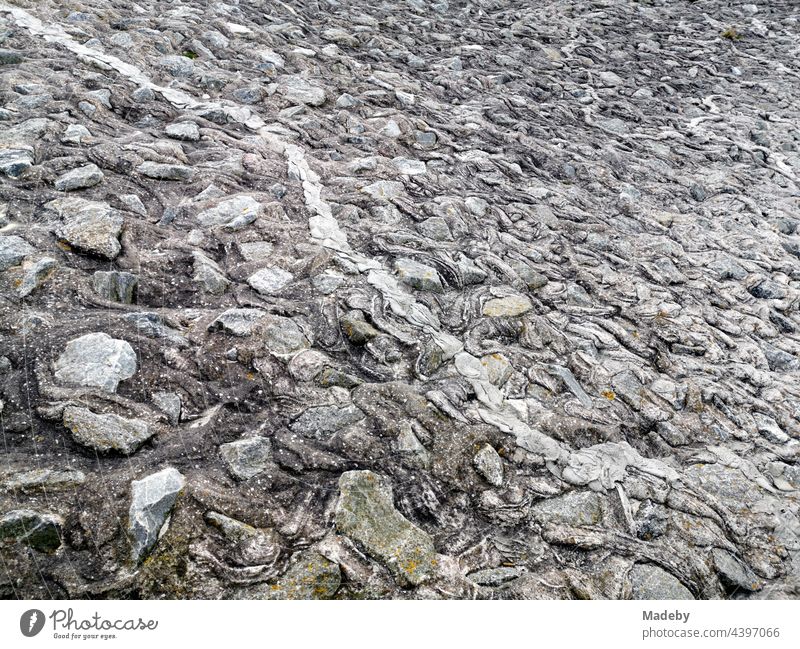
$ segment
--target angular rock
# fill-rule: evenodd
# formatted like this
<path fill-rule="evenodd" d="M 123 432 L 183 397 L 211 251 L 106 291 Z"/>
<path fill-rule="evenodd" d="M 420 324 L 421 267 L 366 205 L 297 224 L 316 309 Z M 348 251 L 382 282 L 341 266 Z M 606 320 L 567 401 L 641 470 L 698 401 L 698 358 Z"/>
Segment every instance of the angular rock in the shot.
<path fill-rule="evenodd" d="M 223 270 L 211 259 L 199 251 L 193 251 L 194 267 L 194 280 L 200 284 L 204 291 L 216 295 L 222 295 L 231 283 L 225 275 Z"/>
<path fill-rule="evenodd" d="M 631 586 L 631 598 L 635 600 L 693 600 L 694 598 L 689 590 L 675 577 L 658 566 L 647 564 L 636 564 L 631 570 L 628 576 Z"/>
<path fill-rule="evenodd" d="M 131 273 L 120 271 L 96 271 L 92 278 L 93 288 L 96 293 L 105 299 L 126 304 L 133 304 L 136 300 L 138 285 L 138 277 Z"/>
<path fill-rule="evenodd" d="M 120 381 L 130 378 L 135 374 L 137 367 L 136 353 L 127 341 L 113 338 L 107 334 L 100 332 L 87 334 L 69 342 L 64 351 L 55 362 L 54 367 L 55 379 L 65 384 L 97 388 L 109 392 L 115 392 Z"/>
<path fill-rule="evenodd" d="M 194 170 L 190 167 L 174 164 L 154 163 L 156 162 L 146 161 L 136 167 L 136 171 L 140 174 L 149 178 L 160 180 L 185 181 L 189 181 L 193 179 L 194 175 Z"/>
<path fill-rule="evenodd" d="M 341 429 L 358 422 L 364 418 L 364 414 L 361 410 L 354 406 L 341 407 L 337 406 L 322 406 L 308 409 L 289 426 L 294 432 L 313 437 L 324 438 Z"/>
<path fill-rule="evenodd" d="M 473 459 L 473 463 L 476 469 L 489 484 L 499 487 L 503 482 L 503 467 L 502 460 L 495 449 L 490 444 L 484 444 Z"/>
<path fill-rule="evenodd" d="M 95 186 L 103 180 L 104 176 L 103 172 L 94 164 L 87 165 L 74 169 L 60 176 L 54 183 L 55 189 L 59 191 L 71 191 L 83 189 Z"/>
<path fill-rule="evenodd" d="M 327 97 L 324 89 L 300 77 L 290 76 L 285 76 L 278 85 L 277 90 L 285 99 L 294 104 L 307 104 L 313 106 L 320 106 L 325 103 Z"/>
<path fill-rule="evenodd" d="M 34 165 L 34 160 L 32 151 L 28 149 L 20 149 L 0 149 L 0 172 L 10 178 L 19 178 Z"/>
<path fill-rule="evenodd" d="M 25 297 L 29 295 L 36 289 L 50 276 L 58 263 L 52 258 L 45 257 L 36 261 L 25 268 L 22 280 L 18 289 L 18 293 L 21 297 Z"/>
<path fill-rule="evenodd" d="M 219 449 L 222 459 L 231 474 L 239 480 L 247 480 L 263 472 L 271 464 L 271 443 L 269 439 L 261 436 L 255 436 L 220 445 Z"/>
<path fill-rule="evenodd" d="M 363 345 L 380 334 L 374 327 L 365 321 L 362 313 L 356 309 L 343 315 L 340 322 L 342 330 L 353 345 Z"/>
<path fill-rule="evenodd" d="M 168 125 L 165 129 L 165 132 L 167 136 L 173 139 L 191 142 L 196 142 L 200 140 L 200 133 L 197 124 L 193 122 L 180 122 Z"/>
<path fill-rule="evenodd" d="M 86 477 L 84 473 L 78 470 L 38 469 L 16 472 L 6 476 L 0 480 L 0 491 L 18 491 L 22 493 L 46 493 L 77 488 L 85 482 Z"/>
<path fill-rule="evenodd" d="M 73 439 L 78 443 L 101 453 L 116 452 L 125 455 L 131 455 L 156 433 L 144 421 L 137 419 L 126 419 L 115 414 L 97 414 L 85 408 L 69 406 L 64 411 L 62 424 L 71 431 Z"/>
<path fill-rule="evenodd" d="M 152 549 L 159 538 L 180 493 L 186 485 L 185 477 L 174 468 L 170 467 L 131 483 L 131 502 L 129 510 L 128 535 L 130 539 L 133 564 L 139 564 Z"/>
<path fill-rule="evenodd" d="M 533 306 L 528 297 L 521 296 L 512 296 L 490 299 L 484 304 L 482 312 L 486 317 L 513 317 L 521 315 L 531 310 Z"/>
<path fill-rule="evenodd" d="M 200 225 L 206 227 L 229 225 L 235 222 L 242 223 L 252 223 L 261 214 L 262 208 L 260 203 L 250 196 L 241 195 L 221 202 L 216 206 L 205 210 L 197 214 L 195 218 Z"/>
<path fill-rule="evenodd" d="M 159 391 L 153 393 L 152 398 L 154 405 L 165 414 L 172 425 L 179 424 L 182 407 L 182 401 L 179 394 L 172 392 Z"/>
<path fill-rule="evenodd" d="M 394 268 L 399 278 L 406 284 L 419 290 L 436 292 L 440 293 L 444 291 L 438 272 L 434 268 L 410 259 L 402 258 L 397 258 L 394 263 Z"/>
<path fill-rule="evenodd" d="M 248 278 L 248 284 L 258 292 L 265 295 L 274 295 L 278 293 L 294 279 L 292 274 L 278 267 L 260 269 Z"/>
<path fill-rule="evenodd" d="M 0 517 L 0 541 L 21 543 L 40 552 L 51 553 L 60 548 L 63 522 L 59 516 L 28 509 L 11 510 Z"/>
<path fill-rule="evenodd" d="M 49 202 L 45 207 L 54 211 L 62 218 L 63 224 L 55 230 L 57 238 L 80 252 L 111 260 L 117 257 L 122 249 L 118 238 L 122 231 L 124 221 L 122 217 L 106 203 L 92 201 L 76 198 L 64 198 Z"/>
<path fill-rule="evenodd" d="M 340 495 L 335 516 L 337 530 L 359 544 L 369 555 L 385 564 L 401 585 L 417 586 L 431 577 L 434 571 L 435 552 L 432 540 L 428 534 L 409 521 L 394 508 L 392 488 L 387 478 L 369 471 L 349 471 L 342 474 L 339 481 Z"/>
<path fill-rule="evenodd" d="M 338 564 L 332 562 L 316 552 L 312 551 L 306 553 L 272 586 L 266 592 L 266 598 L 274 600 L 320 600 L 331 599 L 336 593 L 340 586 L 342 580 L 341 571 Z"/>
<path fill-rule="evenodd" d="M 23 238 L 16 235 L 10 235 L 6 236 L 0 236 L 0 272 L 4 271 L 11 267 L 21 264 L 26 257 L 36 252 L 34 248 L 26 241 Z"/>

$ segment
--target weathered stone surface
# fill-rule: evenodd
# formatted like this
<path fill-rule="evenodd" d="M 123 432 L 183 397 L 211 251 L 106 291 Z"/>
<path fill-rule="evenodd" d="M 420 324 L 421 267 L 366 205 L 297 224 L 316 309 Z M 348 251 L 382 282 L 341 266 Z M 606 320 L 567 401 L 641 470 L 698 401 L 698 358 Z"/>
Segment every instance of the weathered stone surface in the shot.
<path fill-rule="evenodd" d="M 278 92 L 287 100 L 296 104 L 308 104 L 314 106 L 320 106 L 326 102 L 326 92 L 323 88 L 308 81 L 300 77 L 291 76 L 287 76 L 278 84 Z"/>
<path fill-rule="evenodd" d="M 200 284 L 204 291 L 217 295 L 223 294 L 231 282 L 225 276 L 224 271 L 220 268 L 218 264 L 204 254 L 198 251 L 193 251 L 194 267 L 194 280 Z"/>
<path fill-rule="evenodd" d="M 196 219 L 199 224 L 205 227 L 224 225 L 229 225 L 235 222 L 251 223 L 257 219 L 262 210 L 260 203 L 250 196 L 243 195 L 224 200 L 214 207 L 204 210 L 197 214 Z"/>
<path fill-rule="evenodd" d="M 119 239 L 124 223 L 122 216 L 105 203 L 75 198 L 65 198 L 52 201 L 45 206 L 59 214 L 63 222 L 56 230 L 57 238 L 71 247 L 81 252 L 107 259 L 115 259 L 121 250 Z"/>
<path fill-rule="evenodd" d="M 400 258 L 394 261 L 395 270 L 399 278 L 406 284 L 419 290 L 438 292 L 440 293 L 444 291 L 438 272 L 433 268 L 410 259 Z"/>
<path fill-rule="evenodd" d="M 658 566 L 647 564 L 637 564 L 630 570 L 629 577 L 631 585 L 631 598 L 637 600 L 693 600 L 694 598 L 689 590 L 675 577 Z"/>
<path fill-rule="evenodd" d="M 39 469 L 33 469 L 17 472 L 13 472 L 0 479 L 0 490 L 9 491 L 18 491 L 22 493 L 47 493 L 75 489 L 84 483 L 86 478 L 85 474 L 79 470 Z"/>
<path fill-rule="evenodd" d="M 97 414 L 87 409 L 69 406 L 64 410 L 63 419 L 63 424 L 71 433 L 74 440 L 78 443 L 102 453 L 115 452 L 125 455 L 133 454 L 143 444 L 152 437 L 155 431 L 150 428 L 147 423 L 138 419 L 127 419 L 114 414 Z"/>
<path fill-rule="evenodd" d="M 21 264 L 24 259 L 31 254 L 35 253 L 35 249 L 26 241 L 23 238 L 16 235 L 10 235 L 6 236 L 0 236 L 0 272 L 12 267 Z"/>
<path fill-rule="evenodd" d="M 127 341 L 113 338 L 107 334 L 101 332 L 87 334 L 69 342 L 65 349 L 54 364 L 55 379 L 66 384 L 97 388 L 109 392 L 115 392 L 119 382 L 130 378 L 135 374 L 137 367 L 136 353 Z"/>
<path fill-rule="evenodd" d="M 105 299 L 126 304 L 133 304 L 136 300 L 138 285 L 138 277 L 134 274 L 122 271 L 98 271 L 93 274 L 92 281 L 93 287 L 96 292 Z"/>
<path fill-rule="evenodd" d="M 186 485 L 185 477 L 174 468 L 170 467 L 131 483 L 131 501 L 128 518 L 128 534 L 130 539 L 132 560 L 134 564 L 140 563 L 155 545 L 180 493 Z"/>
<path fill-rule="evenodd" d="M 495 449 L 490 445 L 484 444 L 475 456 L 473 462 L 476 469 L 487 482 L 494 486 L 501 486 L 503 481 L 503 467 L 502 460 Z"/>
<path fill-rule="evenodd" d="M 48 553 L 53 552 L 59 548 L 61 544 L 62 519 L 58 516 L 27 509 L 20 509 L 7 512 L 0 517 L 0 542 L 16 542 L 36 550 Z"/>
<path fill-rule="evenodd" d="M 69 171 L 57 178 L 54 184 L 56 190 L 61 191 L 73 191 L 92 187 L 100 183 L 103 179 L 104 175 L 100 169 L 94 164 L 90 164 Z"/>
<path fill-rule="evenodd" d="M 277 293 L 294 279 L 292 274 L 280 268 L 267 268 L 259 270 L 248 278 L 248 284 L 258 292 L 265 295 L 273 295 Z"/>
<path fill-rule="evenodd" d="M 524 296 L 510 296 L 506 297 L 491 299 L 486 302 L 483 307 L 483 314 L 489 317 L 512 317 L 521 315 L 532 309 L 532 305 L 529 299 Z"/>
<path fill-rule="evenodd" d="M 192 142 L 197 142 L 200 138 L 199 128 L 195 122 L 179 122 L 177 123 L 168 125 L 165 129 L 165 134 L 169 137 L 178 140 Z"/>
<path fill-rule="evenodd" d="M 0 149 L 0 173 L 2 173 L 10 178 L 19 178 L 34 165 L 33 152 L 27 149 Z"/>
<path fill-rule="evenodd" d="M 138 173 L 149 178 L 160 180 L 185 181 L 190 181 L 194 175 L 194 170 L 190 167 L 174 164 L 157 163 L 148 161 L 141 164 L 135 169 Z"/>
<path fill-rule="evenodd" d="M 312 551 L 305 554 L 288 570 L 284 576 L 266 591 L 265 595 L 267 599 L 280 600 L 320 600 L 331 599 L 336 593 L 340 586 L 342 578 L 339 566 L 317 553 Z"/>
<path fill-rule="evenodd" d="M 153 393 L 152 398 L 153 402 L 163 413 L 167 415 L 168 419 L 173 426 L 179 423 L 182 409 L 182 401 L 180 395 L 173 392 L 159 391 Z"/>
<path fill-rule="evenodd" d="M 354 406 L 341 407 L 337 406 L 322 406 L 315 408 L 310 408 L 300 415 L 291 425 L 291 430 L 305 435 L 321 437 L 331 434 L 364 418 L 364 413 Z"/>
<path fill-rule="evenodd" d="M 255 477 L 266 469 L 271 461 L 271 443 L 269 439 L 259 436 L 255 436 L 220 445 L 219 449 L 223 460 L 229 472 L 236 478 L 240 480 L 245 480 Z"/>
<path fill-rule="evenodd" d="M 392 488 L 387 478 L 369 471 L 350 471 L 343 474 L 339 480 L 340 498 L 336 511 L 336 525 L 339 532 L 348 536 L 363 547 L 369 554 L 386 565 L 399 583 L 406 585 L 417 585 L 429 578 L 434 569 L 435 550 L 429 535 L 402 516 L 394 507 Z"/>

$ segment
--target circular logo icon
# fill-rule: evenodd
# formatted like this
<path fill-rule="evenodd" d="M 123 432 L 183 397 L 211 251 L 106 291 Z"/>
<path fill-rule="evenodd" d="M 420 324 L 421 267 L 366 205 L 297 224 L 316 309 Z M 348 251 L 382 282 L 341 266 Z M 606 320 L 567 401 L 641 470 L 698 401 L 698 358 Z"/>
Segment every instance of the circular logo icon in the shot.
<path fill-rule="evenodd" d="M 27 637 L 34 637 L 43 629 L 45 622 L 45 616 L 43 612 L 37 609 L 30 609 L 22 614 L 20 621 L 20 629 L 23 635 Z"/>

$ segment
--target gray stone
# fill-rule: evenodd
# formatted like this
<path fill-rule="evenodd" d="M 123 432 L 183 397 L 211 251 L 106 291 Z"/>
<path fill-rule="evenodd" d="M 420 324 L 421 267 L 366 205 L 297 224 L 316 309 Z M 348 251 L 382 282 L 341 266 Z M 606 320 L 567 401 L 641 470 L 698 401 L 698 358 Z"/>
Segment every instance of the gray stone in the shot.
<path fill-rule="evenodd" d="M 258 292 L 265 295 L 274 295 L 278 293 L 294 279 L 292 274 L 278 267 L 260 269 L 248 278 L 248 284 Z"/>
<path fill-rule="evenodd" d="M 353 310 L 343 315 L 340 320 L 341 329 L 353 345 L 363 345 L 374 338 L 379 335 L 378 331 L 364 320 L 363 312 L 357 310 Z"/>
<path fill-rule="evenodd" d="M 246 480 L 256 476 L 264 471 L 271 464 L 271 443 L 269 439 L 261 436 L 255 436 L 220 445 L 219 450 L 224 463 L 231 474 L 239 480 Z"/>
<path fill-rule="evenodd" d="M 118 238 L 122 231 L 124 222 L 122 216 L 106 203 L 86 200 L 78 198 L 64 198 L 48 202 L 45 207 L 58 213 L 64 223 L 56 229 L 56 238 L 81 252 L 107 259 L 115 259 L 122 250 Z"/>
<path fill-rule="evenodd" d="M 148 215 L 147 209 L 138 196 L 134 194 L 124 194 L 118 197 L 123 206 L 130 211 L 145 217 Z"/>
<path fill-rule="evenodd" d="M 344 93 L 338 97 L 335 103 L 336 107 L 342 109 L 347 109 L 352 108 L 359 105 L 361 103 L 357 99 L 348 93 Z"/>
<path fill-rule="evenodd" d="M 263 98 L 263 94 L 261 90 L 258 86 L 247 86 L 249 87 L 238 88 L 233 91 L 232 95 L 235 101 L 243 104 L 250 105 L 260 102 Z"/>
<path fill-rule="evenodd" d="M 209 327 L 212 330 L 221 330 L 229 334 L 236 336 L 248 336 L 254 333 L 258 324 L 266 319 L 269 314 L 259 309 L 244 308 L 240 309 L 228 309 L 221 314 L 213 321 Z"/>
<path fill-rule="evenodd" d="M 240 195 L 221 202 L 217 206 L 204 210 L 197 214 L 195 218 L 200 225 L 207 227 L 223 225 L 228 225 L 236 221 L 251 223 L 256 220 L 262 211 L 261 204 L 250 196 Z"/>
<path fill-rule="evenodd" d="M 169 467 L 142 479 L 131 483 L 131 502 L 129 512 L 128 532 L 131 543 L 132 561 L 136 564 L 140 563 L 152 549 L 158 540 L 180 493 L 186 485 L 185 477 L 174 468 Z"/>
<path fill-rule="evenodd" d="M 535 519 L 544 522 L 556 522 L 572 526 L 592 526 L 601 525 L 606 511 L 606 503 L 603 496 L 592 491 L 574 491 L 563 495 L 545 499 L 534 504 L 531 508 L 531 516 Z"/>
<path fill-rule="evenodd" d="M 152 400 L 155 406 L 165 414 L 172 425 L 176 425 L 179 423 L 182 409 L 182 401 L 179 394 L 172 392 L 159 391 L 153 393 Z"/>
<path fill-rule="evenodd" d="M 326 94 L 323 88 L 308 81 L 300 77 L 292 76 L 287 76 L 282 79 L 278 85 L 277 90 L 285 99 L 294 104 L 307 104 L 313 106 L 320 106 L 326 102 Z"/>
<path fill-rule="evenodd" d="M 444 219 L 440 217 L 431 217 L 417 224 L 417 228 L 422 235 L 430 238 L 436 241 L 449 241 L 453 238 L 449 227 Z"/>
<path fill-rule="evenodd" d="M 341 584 L 342 578 L 339 565 L 330 561 L 315 551 L 305 552 L 301 557 L 275 584 L 264 590 L 264 598 L 272 600 L 323 600 L 330 599 L 335 595 Z"/>
<path fill-rule="evenodd" d="M 194 170 L 190 167 L 174 164 L 165 164 L 146 161 L 139 165 L 135 170 L 140 174 L 149 178 L 160 180 L 189 181 L 194 177 Z"/>
<path fill-rule="evenodd" d="M 9 235 L 5 236 L 0 236 L 0 272 L 4 271 L 14 266 L 21 264 L 26 257 L 36 252 L 34 248 L 26 241 L 23 238 L 16 235 Z"/>
<path fill-rule="evenodd" d="M 92 279 L 94 291 L 99 295 L 105 299 L 126 304 L 131 304 L 135 302 L 138 288 L 138 277 L 134 274 L 122 271 L 96 271 L 93 275 Z"/>
<path fill-rule="evenodd" d="M 222 295 L 231 283 L 227 278 L 223 270 L 215 262 L 199 251 L 193 251 L 194 269 L 194 280 L 200 284 L 204 291 L 216 295 Z"/>
<path fill-rule="evenodd" d="M 426 581 L 434 572 L 435 552 L 432 540 L 428 534 L 408 520 L 394 508 L 392 488 L 387 478 L 369 471 L 349 471 L 342 474 L 339 481 L 340 497 L 336 510 L 335 518 L 337 530 L 359 544 L 368 554 L 386 565 L 400 585 L 416 586 Z"/>
<path fill-rule="evenodd" d="M 711 553 L 713 562 L 716 569 L 722 580 L 730 590 L 736 590 L 740 589 L 749 592 L 755 592 L 761 589 L 763 585 L 759 579 L 748 566 L 735 558 L 727 551 L 720 548 L 712 548 Z"/>
<path fill-rule="evenodd" d="M 59 381 L 66 384 L 97 388 L 109 392 L 115 392 L 120 381 L 130 378 L 135 374 L 137 367 L 136 353 L 127 341 L 113 338 L 107 334 L 101 332 L 87 334 L 68 342 L 64 351 L 54 364 L 55 378 Z"/>
<path fill-rule="evenodd" d="M 160 58 L 157 62 L 157 66 L 163 70 L 167 74 L 176 78 L 188 78 L 194 74 L 195 68 L 192 60 L 188 57 L 176 55 L 170 55 Z"/>
<path fill-rule="evenodd" d="M 287 360 L 297 353 L 311 346 L 309 340 L 294 320 L 290 318 L 279 316 L 270 316 L 263 322 L 262 335 L 266 349 L 276 357 Z"/>
<path fill-rule="evenodd" d="M 126 419 L 114 414 L 97 414 L 85 408 L 69 406 L 64 410 L 62 424 L 71 431 L 73 439 L 80 444 L 102 453 L 115 452 L 125 455 L 130 455 L 155 434 L 145 421 L 137 419 Z"/>
<path fill-rule="evenodd" d="M 0 65 L 14 65 L 22 63 L 25 59 L 22 53 L 16 50 L 4 49 L 0 49 Z"/>
<path fill-rule="evenodd" d="M 80 145 L 83 139 L 90 138 L 92 133 L 84 126 L 79 124 L 71 124 L 66 129 L 61 139 L 62 143 L 69 144 Z"/>
<path fill-rule="evenodd" d="M 140 87 L 135 90 L 131 95 L 134 101 L 138 103 L 146 103 L 155 100 L 155 94 L 151 88 L 147 87 Z"/>
<path fill-rule="evenodd" d="M 631 598 L 635 600 L 693 600 L 694 598 L 689 590 L 675 577 L 658 566 L 647 564 L 637 564 L 630 570 L 629 577 L 631 588 Z"/>
<path fill-rule="evenodd" d="M 438 272 L 434 268 L 410 259 L 402 258 L 397 258 L 394 263 L 394 268 L 399 278 L 406 284 L 419 290 L 437 292 L 441 294 L 444 290 Z"/>
<path fill-rule="evenodd" d="M 396 181 L 381 180 L 362 187 L 362 191 L 377 200 L 384 200 L 388 201 L 401 196 L 404 190 L 403 184 Z"/>
<path fill-rule="evenodd" d="M 484 316 L 493 317 L 513 317 L 521 315 L 531 310 L 533 306 L 531 302 L 526 296 L 519 295 L 490 299 L 483 306 L 482 312 Z"/>
<path fill-rule="evenodd" d="M 27 546 L 40 552 L 51 553 L 58 549 L 61 545 L 61 538 L 63 523 L 62 519 L 58 516 L 27 509 L 20 509 L 7 512 L 0 519 L 0 541 L 13 541 Z"/>
<path fill-rule="evenodd" d="M 34 160 L 32 151 L 28 149 L 13 148 L 15 149 L 0 149 L 0 173 L 12 178 L 18 178 L 33 166 Z"/>
<path fill-rule="evenodd" d="M 57 262 L 51 258 L 45 257 L 25 267 L 23 275 L 18 291 L 19 297 L 25 297 L 29 295 L 43 283 L 52 273 L 57 266 Z"/>
<path fill-rule="evenodd" d="M 416 160 L 400 157 L 396 157 L 392 159 L 392 164 L 399 173 L 406 175 L 418 175 L 427 173 L 427 168 L 424 161 Z"/>
<path fill-rule="evenodd" d="M 261 566 L 275 564 L 282 552 L 281 537 L 272 529 L 254 527 L 216 512 L 210 511 L 205 514 L 204 518 L 207 523 L 220 531 L 227 541 L 233 545 L 232 554 L 236 563 L 245 566 Z"/>
<path fill-rule="evenodd" d="M 490 484 L 498 487 L 502 485 L 503 481 L 503 467 L 502 460 L 495 449 L 490 444 L 484 444 L 473 459 L 473 464 L 480 475 Z"/>
<path fill-rule="evenodd" d="M 361 410 L 354 406 L 341 407 L 337 406 L 321 406 L 305 410 L 289 427 L 295 432 L 312 437 L 324 438 L 341 429 L 358 422 L 364 419 L 364 414 Z"/>
<path fill-rule="evenodd" d="M 475 583 L 484 586 L 497 587 L 509 582 L 519 577 L 524 571 L 517 567 L 498 567 L 496 568 L 489 568 L 476 571 L 469 574 L 468 578 Z"/>
<path fill-rule="evenodd" d="M 200 133 L 197 124 L 193 122 L 179 122 L 166 126 L 165 131 L 166 135 L 170 138 L 183 141 L 196 142 L 200 140 Z"/>
<path fill-rule="evenodd" d="M 257 241 L 253 242 L 238 243 L 239 250 L 243 258 L 247 261 L 264 261 L 270 259 L 272 255 L 274 247 L 272 243 L 265 241 Z"/>
<path fill-rule="evenodd" d="M 85 481 L 85 474 L 79 470 L 38 469 L 33 469 L 12 473 L 0 479 L 0 491 L 18 491 L 22 493 L 45 493 L 74 489 L 82 485 Z"/>

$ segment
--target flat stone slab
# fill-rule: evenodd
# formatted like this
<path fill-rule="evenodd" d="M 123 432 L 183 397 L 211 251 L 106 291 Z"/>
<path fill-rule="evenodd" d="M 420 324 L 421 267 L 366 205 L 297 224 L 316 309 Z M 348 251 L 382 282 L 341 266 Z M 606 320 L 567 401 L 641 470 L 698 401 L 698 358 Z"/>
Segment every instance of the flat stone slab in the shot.
<path fill-rule="evenodd" d="M 55 189 L 59 191 L 73 191 L 92 187 L 98 184 L 103 180 L 104 176 L 103 172 L 94 164 L 87 165 L 74 169 L 60 176 L 54 183 Z"/>
<path fill-rule="evenodd" d="M 340 497 L 335 516 L 337 530 L 359 544 L 369 554 L 386 565 L 400 585 L 419 585 L 431 576 L 434 570 L 435 552 L 431 536 L 409 521 L 394 508 L 392 488 L 388 478 L 366 470 L 362 471 L 349 471 L 342 474 L 339 481 Z"/>
<path fill-rule="evenodd" d="M 78 443 L 102 453 L 115 452 L 125 455 L 131 455 L 149 439 L 153 436 L 155 431 L 150 428 L 146 422 L 138 419 L 127 419 L 114 414 L 97 414 L 85 408 L 69 406 L 64 410 L 62 422 L 65 427 L 71 431 L 73 439 Z"/>
<path fill-rule="evenodd" d="M 55 362 L 54 369 L 55 377 L 58 381 L 66 384 L 97 388 L 109 392 L 115 392 L 120 381 L 131 378 L 137 370 L 136 353 L 127 341 L 113 338 L 107 334 L 99 332 L 87 334 L 69 342 L 64 351 Z"/>
<path fill-rule="evenodd" d="M 0 236 L 0 272 L 6 270 L 11 267 L 21 264 L 26 257 L 36 252 L 35 248 L 28 243 L 25 239 L 16 235 L 9 235 L 5 236 Z"/>

